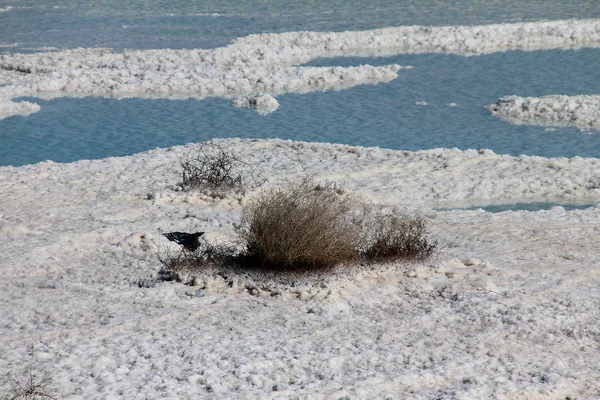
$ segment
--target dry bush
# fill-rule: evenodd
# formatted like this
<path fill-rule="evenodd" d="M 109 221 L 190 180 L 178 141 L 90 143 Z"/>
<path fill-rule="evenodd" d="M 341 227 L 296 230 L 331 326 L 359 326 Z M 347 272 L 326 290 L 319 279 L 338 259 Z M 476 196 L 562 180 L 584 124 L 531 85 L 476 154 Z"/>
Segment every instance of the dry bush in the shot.
<path fill-rule="evenodd" d="M 322 272 L 340 264 L 369 263 L 384 263 L 402 260 L 425 261 L 437 251 L 437 242 L 428 238 L 425 219 L 421 214 L 391 213 L 381 213 L 374 205 L 362 203 L 355 195 L 347 193 L 333 185 L 317 185 L 309 178 L 299 183 L 264 192 L 243 209 L 241 222 L 236 228 L 239 241 L 236 245 L 204 243 L 196 252 L 184 250 L 158 258 L 166 271 L 178 272 L 192 272 L 211 267 L 241 271 L 251 270 L 264 272 L 301 274 L 307 272 Z"/>
<path fill-rule="evenodd" d="M 250 177 L 256 182 L 253 175 L 254 169 L 247 171 L 250 166 L 232 152 L 225 149 L 216 142 L 206 142 L 200 144 L 197 150 L 191 151 L 178 159 L 183 170 L 183 177 L 182 175 L 183 186 L 186 190 L 195 189 L 203 190 L 202 189 L 226 191 L 241 191 Z"/>
<path fill-rule="evenodd" d="M 372 226 L 367 233 L 366 246 L 362 251 L 362 258 L 369 262 L 393 262 L 399 260 L 409 260 L 424 261 L 433 255 L 437 248 L 437 241 L 428 239 L 425 218 L 420 214 L 410 214 L 394 212 L 390 214 L 376 213 L 373 219 Z"/>
<path fill-rule="evenodd" d="M 238 232 L 245 243 L 245 250 L 241 256 L 246 264 L 258 268 L 285 271 L 319 270 L 330 268 L 337 264 L 355 261 L 357 255 L 356 244 L 361 238 L 360 224 L 357 224 L 355 213 L 358 203 L 355 198 L 334 188 L 326 186 L 316 186 L 311 180 L 307 179 L 298 184 L 285 189 L 279 189 L 266 192 L 244 210 Z"/>

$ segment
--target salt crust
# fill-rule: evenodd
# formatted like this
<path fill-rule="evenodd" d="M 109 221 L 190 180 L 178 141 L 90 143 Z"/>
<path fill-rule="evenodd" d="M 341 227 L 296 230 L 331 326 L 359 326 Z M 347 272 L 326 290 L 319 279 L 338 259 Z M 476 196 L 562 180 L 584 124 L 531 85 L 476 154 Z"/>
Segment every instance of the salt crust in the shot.
<path fill-rule="evenodd" d="M 301 65 L 317 58 L 345 56 L 388 56 L 404 53 L 450 53 L 468 56 L 511 50 L 569 49 L 600 46 L 600 19 L 487 25 L 435 27 L 410 26 L 351 32 L 298 32 L 252 35 L 234 40 L 229 46 L 207 50 L 129 50 L 116 54 L 104 49 L 75 49 L 50 53 L 18 54 L 5 54 L 0 56 L 0 85 L 0 97 L 7 101 L 18 97 L 29 96 L 47 99 L 64 96 L 80 97 L 97 96 L 116 98 L 191 98 L 202 99 L 208 96 L 231 98 L 253 96 L 263 93 L 275 96 L 284 93 L 304 93 L 317 90 L 343 89 L 362 84 L 372 84 L 394 80 L 401 67 L 397 65 L 342 67 L 302 67 Z"/>
<path fill-rule="evenodd" d="M 160 232 L 205 229 L 209 240 L 230 237 L 243 204 L 266 187 L 307 175 L 334 182 L 388 207 L 426 207 L 453 202 L 468 204 L 498 201 L 600 201 L 600 159 L 502 156 L 489 151 L 464 151 L 445 149 L 411 152 L 275 140 L 230 139 L 218 142 L 251 164 L 258 164 L 256 173 L 268 178 L 263 186 L 251 188 L 246 195 L 214 197 L 176 190 L 180 175 L 177 157 L 193 149 L 194 145 L 155 150 L 126 157 L 58 164 L 47 162 L 19 167 L 0 167 L 0 302 L 5 305 L 0 316 L 0 374 L 11 372 L 21 378 L 30 361 L 29 346 L 34 345 L 34 373 L 51 373 L 57 394 L 65 398 L 242 398 L 455 398 L 521 398 L 525 399 L 596 398 L 600 390 L 597 375 L 600 336 L 599 207 L 566 212 L 562 207 L 540 212 L 427 211 L 431 229 L 442 245 L 442 253 L 428 264 L 360 267 L 330 278 L 306 279 L 284 285 L 248 277 L 199 273 L 194 287 L 172 282 L 147 284 L 160 269 L 155 254 L 171 245 Z"/>
<path fill-rule="evenodd" d="M 0 120 L 9 116 L 19 115 L 24 116 L 40 111 L 40 106 L 37 104 L 25 101 L 18 102 L 14 102 L 9 100 L 4 100 L 0 99 Z"/>
<path fill-rule="evenodd" d="M 493 115 L 512 123 L 549 126 L 573 126 L 585 130 L 600 130 L 600 95 L 587 96 L 583 95 L 578 96 L 550 95 L 541 97 L 533 97 L 505 96 L 496 103 L 486 107 Z"/>
<path fill-rule="evenodd" d="M 255 111 L 261 115 L 267 115 L 277 110 L 279 104 L 277 100 L 272 96 L 268 94 L 258 94 L 260 95 L 245 97 L 239 97 L 234 100 L 232 104 L 237 107 L 244 107 L 249 108 Z"/>

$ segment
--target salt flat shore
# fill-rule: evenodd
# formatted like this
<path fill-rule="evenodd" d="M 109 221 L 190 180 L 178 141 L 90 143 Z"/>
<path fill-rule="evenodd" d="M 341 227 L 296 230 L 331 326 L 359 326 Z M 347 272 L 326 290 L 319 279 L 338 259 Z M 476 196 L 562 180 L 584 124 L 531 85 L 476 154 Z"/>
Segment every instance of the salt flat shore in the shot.
<path fill-rule="evenodd" d="M 600 396 L 598 375 L 600 336 L 600 207 L 566 211 L 561 207 L 535 212 L 434 211 L 435 208 L 521 202 L 600 203 L 600 159 L 499 156 L 490 151 L 441 149 L 413 152 L 289 141 L 228 139 L 218 143 L 256 168 L 255 174 L 264 178 L 244 194 L 218 197 L 180 190 L 181 172 L 178 159 L 197 145 L 159 149 L 131 156 L 62 164 L 47 162 L 19 167 L 0 167 L 0 298 L 4 307 L 0 317 L 0 374 L 22 378 L 30 363 L 35 373 L 51 375 L 53 393 L 64 398 L 203 398 L 220 399 L 243 398 L 412 398 L 588 399 Z M 427 216 L 431 232 L 441 245 L 440 255 L 423 264 L 357 267 L 332 275 L 299 280 L 294 284 L 252 281 L 249 277 L 221 276 L 212 272 L 199 273 L 200 286 L 158 281 L 140 288 L 140 282 L 152 282 L 160 268 L 156 253 L 171 245 L 161 232 L 203 230 L 210 241 L 230 238 L 244 204 L 262 190 L 305 176 L 334 183 L 382 206 L 419 210 Z M 260 289 L 251 295 L 249 284 Z"/>

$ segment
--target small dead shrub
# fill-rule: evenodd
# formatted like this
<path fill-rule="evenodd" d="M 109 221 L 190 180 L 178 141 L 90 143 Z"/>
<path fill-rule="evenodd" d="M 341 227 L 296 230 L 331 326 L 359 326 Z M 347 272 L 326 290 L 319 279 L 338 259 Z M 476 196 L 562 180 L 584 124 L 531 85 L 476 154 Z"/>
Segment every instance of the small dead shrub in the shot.
<path fill-rule="evenodd" d="M 4 398 L 11 400 L 24 400 L 43 399 L 58 400 L 51 392 L 52 386 L 51 379 L 51 375 L 45 374 L 38 376 L 34 371 L 34 350 L 32 345 L 31 354 L 31 359 L 22 377 L 18 378 L 13 377 L 10 373 L 5 376 L 5 380 L 11 387 L 10 393 Z"/>
<path fill-rule="evenodd" d="M 425 218 L 420 214 L 410 214 L 396 212 L 389 214 L 378 213 L 374 216 L 372 227 L 369 229 L 366 248 L 362 252 L 362 258 L 369 262 L 393 262 L 401 259 L 423 261 L 432 256 L 435 252 L 437 248 L 437 241 L 429 239 L 427 235 L 426 224 Z"/>
<path fill-rule="evenodd" d="M 196 268 L 201 260 L 201 258 L 196 256 L 195 252 L 190 252 L 184 249 L 177 250 L 173 250 L 166 248 L 168 249 L 162 251 L 157 254 L 158 259 L 163 268 L 163 271 L 167 271 L 176 273 L 187 270 L 192 268 Z"/>
<path fill-rule="evenodd" d="M 237 250 L 233 244 L 223 243 L 211 243 L 204 240 L 200 247 L 193 252 L 182 248 L 179 250 L 172 250 L 168 248 L 157 255 L 159 261 L 163 268 L 161 272 L 163 280 L 179 280 L 178 277 L 181 273 L 187 273 L 205 269 L 210 267 L 223 265 L 224 263 L 233 261 Z"/>
<path fill-rule="evenodd" d="M 288 271 L 326 269 L 340 263 L 352 262 L 356 257 L 356 244 L 361 238 L 360 225 L 356 223 L 355 213 L 358 203 L 355 198 L 334 188 L 326 186 L 315 186 L 313 182 L 307 179 L 298 184 L 285 189 L 272 190 L 263 194 L 244 210 L 238 232 L 245 244 L 245 249 L 242 256 L 247 264 L 260 268 Z"/>
<path fill-rule="evenodd" d="M 196 189 L 200 190 L 223 191 L 241 191 L 250 177 L 256 182 L 253 175 L 254 169 L 248 170 L 250 165 L 230 151 L 225 149 L 216 142 L 206 142 L 200 144 L 197 150 L 191 151 L 178 159 L 183 170 L 182 182 L 183 186 L 186 190 Z"/>

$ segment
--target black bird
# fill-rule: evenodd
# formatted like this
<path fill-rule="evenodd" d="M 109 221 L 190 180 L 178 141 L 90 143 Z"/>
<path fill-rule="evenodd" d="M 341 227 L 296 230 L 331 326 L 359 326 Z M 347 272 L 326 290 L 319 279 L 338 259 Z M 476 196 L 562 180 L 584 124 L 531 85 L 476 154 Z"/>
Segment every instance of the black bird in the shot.
<path fill-rule="evenodd" d="M 199 239 L 205 232 L 188 233 L 182 232 L 172 232 L 168 233 L 162 233 L 167 239 L 176 243 L 182 246 L 187 250 L 194 252 L 200 245 Z"/>

